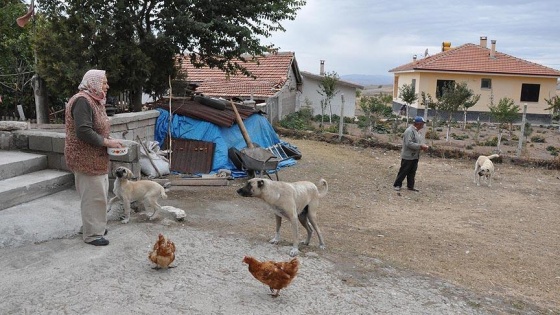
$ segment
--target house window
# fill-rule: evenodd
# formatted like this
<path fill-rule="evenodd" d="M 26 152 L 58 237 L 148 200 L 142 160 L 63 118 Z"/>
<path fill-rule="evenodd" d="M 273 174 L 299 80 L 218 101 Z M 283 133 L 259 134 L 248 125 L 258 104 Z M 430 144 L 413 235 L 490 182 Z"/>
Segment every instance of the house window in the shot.
<path fill-rule="evenodd" d="M 455 83 L 455 81 L 453 80 L 437 80 L 436 97 L 436 98 L 440 98 L 443 93 L 445 87 L 453 87 Z"/>
<path fill-rule="evenodd" d="M 491 83 L 492 83 L 491 79 L 487 78 L 483 78 L 482 80 L 481 78 L 481 89 L 491 89 L 492 87 Z"/>
<path fill-rule="evenodd" d="M 520 101 L 525 102 L 523 101 L 529 102 L 539 102 L 540 84 L 522 84 Z"/>
<path fill-rule="evenodd" d="M 412 79 L 411 86 L 412 84 L 412 90 L 415 95 L 416 85 L 416 79 Z"/>

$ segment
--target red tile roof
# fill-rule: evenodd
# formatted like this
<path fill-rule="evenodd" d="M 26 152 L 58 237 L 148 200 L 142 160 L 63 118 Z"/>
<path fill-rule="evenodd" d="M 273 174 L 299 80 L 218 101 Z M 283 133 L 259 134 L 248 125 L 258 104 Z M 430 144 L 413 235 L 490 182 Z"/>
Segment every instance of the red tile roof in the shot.
<path fill-rule="evenodd" d="M 417 70 L 444 72 L 464 72 L 521 75 L 536 76 L 547 76 L 560 77 L 560 71 L 531 62 L 502 53 L 495 51 L 494 57 L 490 57 L 491 49 L 469 43 L 451 49 L 392 69 L 388 72 L 401 72 Z"/>
<path fill-rule="evenodd" d="M 242 74 L 232 76 L 228 79 L 224 72 L 216 68 L 212 69 L 208 67 L 196 68 L 189 62 L 188 58 L 184 59 L 181 65 L 182 71 L 187 74 L 187 81 L 200 83 L 196 91 L 209 96 L 234 97 L 245 96 L 253 96 L 257 98 L 267 98 L 272 96 L 285 84 L 288 79 L 290 68 L 294 66 L 298 76 L 299 71 L 295 62 L 295 54 L 292 52 L 280 52 L 273 54 L 268 54 L 264 56 L 257 57 L 258 61 L 250 61 L 242 65 L 257 78 L 248 77 Z"/>

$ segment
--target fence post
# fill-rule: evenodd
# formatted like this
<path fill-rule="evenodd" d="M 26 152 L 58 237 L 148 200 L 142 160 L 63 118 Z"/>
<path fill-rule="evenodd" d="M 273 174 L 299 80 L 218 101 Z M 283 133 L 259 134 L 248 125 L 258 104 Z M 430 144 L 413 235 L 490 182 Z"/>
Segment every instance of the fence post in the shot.
<path fill-rule="evenodd" d="M 524 105 L 522 118 L 521 127 L 521 133 L 519 138 L 517 151 L 516 153 L 516 157 L 519 158 L 522 150 L 523 145 L 525 128 L 526 118 L 527 104 L 525 103 Z"/>
<path fill-rule="evenodd" d="M 341 97 L 341 102 L 342 100 L 341 108 L 339 124 L 339 139 L 337 140 L 341 141 L 343 133 L 344 117 L 343 112 L 344 114 L 344 105 L 345 101 L 344 99 L 344 95 L 342 92 Z"/>

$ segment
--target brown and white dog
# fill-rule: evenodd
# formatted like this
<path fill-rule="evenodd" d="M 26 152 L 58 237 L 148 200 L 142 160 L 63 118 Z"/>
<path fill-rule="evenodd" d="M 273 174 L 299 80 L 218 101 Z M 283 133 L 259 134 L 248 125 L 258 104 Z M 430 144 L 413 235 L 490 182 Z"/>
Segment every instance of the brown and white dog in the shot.
<path fill-rule="evenodd" d="M 308 246 L 314 229 L 319 237 L 319 245 L 321 249 L 325 248 L 321 232 L 317 224 L 317 214 L 319 203 L 319 198 L 325 196 L 328 190 L 328 183 L 323 178 L 319 182 L 319 189 L 314 183 L 307 181 L 302 181 L 290 183 L 261 178 L 254 178 L 249 180 L 245 186 L 237 190 L 238 194 L 244 197 L 256 197 L 262 199 L 271 206 L 275 213 L 276 219 L 276 234 L 269 242 L 273 244 L 278 244 L 280 237 L 280 230 L 282 218 L 286 219 L 291 223 L 293 236 L 293 245 L 289 256 L 295 256 L 299 254 L 298 225 L 296 219 L 303 225 L 307 232 L 307 238 L 302 243 Z"/>
<path fill-rule="evenodd" d="M 493 154 L 489 156 L 480 155 L 475 163 L 474 176 L 474 182 L 478 187 L 480 184 L 480 178 L 483 177 L 487 180 L 488 187 L 490 187 L 492 183 L 492 178 L 494 174 L 495 170 L 494 165 L 491 159 L 497 158 L 500 156 L 497 154 Z"/>
<path fill-rule="evenodd" d="M 151 206 L 154 212 L 150 217 L 150 219 L 155 218 L 156 211 L 161 210 L 161 206 L 157 203 L 160 198 L 167 198 L 164 187 L 158 183 L 148 180 L 129 181 L 133 176 L 132 171 L 125 167 L 118 167 L 115 171 L 116 178 L 114 184 L 113 193 L 116 195 L 108 201 L 107 212 L 109 212 L 113 203 L 119 199 L 122 200 L 124 209 L 124 215 L 122 218 L 121 223 L 129 223 L 131 208 L 131 203 L 137 201 L 142 201 L 145 207 Z"/>

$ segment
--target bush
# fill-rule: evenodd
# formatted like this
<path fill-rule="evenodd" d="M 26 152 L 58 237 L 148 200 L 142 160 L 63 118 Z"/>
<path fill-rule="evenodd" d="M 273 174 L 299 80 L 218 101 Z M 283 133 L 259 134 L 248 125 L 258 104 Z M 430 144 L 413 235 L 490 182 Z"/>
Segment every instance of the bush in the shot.
<path fill-rule="evenodd" d="M 544 137 L 537 135 L 531 137 L 531 142 L 536 143 L 544 143 L 546 142 Z"/>
<path fill-rule="evenodd" d="M 344 120 L 343 120 L 345 124 L 348 123 L 355 123 L 355 122 L 354 118 L 350 117 L 344 117 Z"/>
<path fill-rule="evenodd" d="M 284 128 L 298 130 L 313 130 L 314 128 L 312 124 L 312 108 L 302 108 L 300 111 L 289 114 L 284 119 L 279 122 L 279 125 Z"/>
<path fill-rule="evenodd" d="M 367 121 L 367 117 L 363 115 L 359 115 L 361 116 L 357 116 L 358 120 L 357 125 L 359 128 L 363 128 L 367 127 L 368 123 Z"/>
<path fill-rule="evenodd" d="M 498 142 L 498 138 L 496 137 L 491 138 L 493 139 L 489 139 L 479 144 L 482 146 L 497 146 Z"/>
<path fill-rule="evenodd" d="M 324 129 L 325 132 L 335 133 L 339 133 L 339 124 L 332 124 Z M 344 134 L 348 134 L 347 128 L 346 124 L 345 126 L 344 124 L 342 133 Z"/>
<path fill-rule="evenodd" d="M 436 140 L 440 140 L 439 134 L 438 133 L 433 131 L 434 130 L 428 130 L 426 133 L 425 138 L 428 139 Z"/>
<path fill-rule="evenodd" d="M 386 126 L 381 124 L 377 124 L 374 129 L 374 132 L 380 134 L 386 134 L 390 133 L 390 129 Z"/>
<path fill-rule="evenodd" d="M 545 149 L 553 156 L 558 156 L 559 151 L 560 153 L 560 148 L 557 148 L 553 146 L 549 146 Z"/>
<path fill-rule="evenodd" d="M 321 116 L 320 114 L 313 116 L 313 120 L 316 122 L 321 122 Z M 323 114 L 323 122 L 329 122 L 329 115 L 325 114 L 324 116 Z M 334 122 L 334 119 L 333 120 Z"/>
<path fill-rule="evenodd" d="M 450 133 L 452 134 L 450 135 L 453 139 L 458 140 L 464 140 L 469 138 L 468 135 L 458 135 L 454 133 Z"/>

